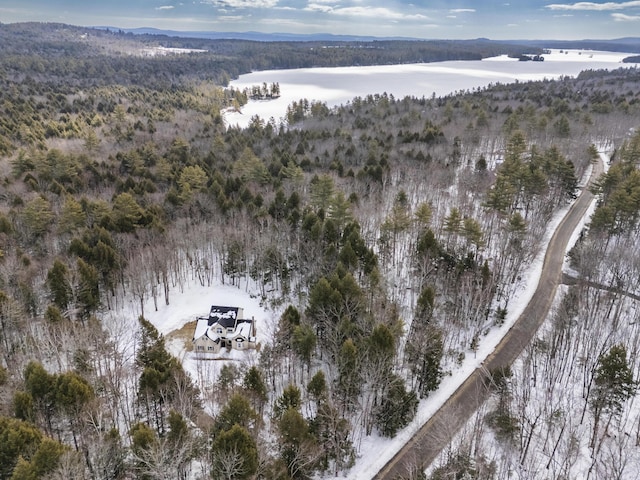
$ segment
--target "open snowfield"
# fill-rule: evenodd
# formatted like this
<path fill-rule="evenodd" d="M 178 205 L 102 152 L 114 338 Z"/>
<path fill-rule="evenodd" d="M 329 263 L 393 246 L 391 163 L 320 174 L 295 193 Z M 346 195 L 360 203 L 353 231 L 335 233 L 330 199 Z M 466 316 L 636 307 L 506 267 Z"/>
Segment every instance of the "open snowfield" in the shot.
<path fill-rule="evenodd" d="M 247 126 L 251 118 L 256 115 L 267 121 L 272 118 L 279 123 L 285 116 L 287 107 L 293 102 L 305 98 L 309 100 L 325 102 L 330 107 L 347 103 L 357 96 L 363 97 L 369 94 L 391 94 L 396 98 L 411 96 L 417 97 L 444 96 L 456 92 L 485 87 L 491 84 L 559 78 L 563 76 L 575 76 L 585 69 L 614 69 L 623 66 L 622 59 L 633 54 L 607 52 L 568 50 L 552 50 L 550 54 L 544 56 L 545 62 L 523 62 L 503 56 L 477 61 L 455 61 L 415 64 L 357 67 L 315 68 L 287 70 L 269 70 L 243 75 L 230 83 L 231 87 L 241 90 L 256 85 L 279 83 L 282 96 L 276 100 L 260 101 L 251 101 L 239 112 L 225 112 L 225 119 L 228 125 Z"/>

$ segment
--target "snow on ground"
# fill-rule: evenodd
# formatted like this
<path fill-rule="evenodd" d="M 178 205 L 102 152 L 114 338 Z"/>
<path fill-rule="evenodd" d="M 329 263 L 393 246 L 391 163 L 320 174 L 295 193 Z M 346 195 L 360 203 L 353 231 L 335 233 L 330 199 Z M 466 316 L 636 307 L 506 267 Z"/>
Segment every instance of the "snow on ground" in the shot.
<path fill-rule="evenodd" d="M 198 49 L 180 48 L 169 47 L 157 46 L 142 49 L 140 53 L 144 56 L 151 56 L 149 57 L 162 56 L 179 54 L 200 53 L 204 53 L 209 50 Z"/>
<path fill-rule="evenodd" d="M 590 205 L 586 213 L 581 220 L 570 238 L 567 248 L 568 253 L 576 244 L 589 220 L 595 211 L 597 205 L 595 200 Z M 611 148 L 611 146 L 603 145 L 599 145 L 598 147 L 600 160 L 603 164 L 603 170 L 606 174 L 610 165 L 610 156 L 606 151 Z M 565 256 L 565 259 L 563 265 L 563 271 L 570 274 L 575 274 L 575 273 L 569 264 L 569 258 Z M 587 179 L 591 173 L 592 168 L 590 167 L 585 175 Z M 581 182 L 580 187 L 581 188 L 585 185 Z"/>
<path fill-rule="evenodd" d="M 433 90 L 440 95 L 484 85 L 493 82 L 553 78 L 561 75 L 576 74 L 586 68 L 615 68 L 626 54 L 612 54 L 604 52 L 562 54 L 554 52 L 543 62 L 519 62 L 501 57 L 480 62 L 443 62 L 439 64 L 428 64 L 373 67 L 353 67 L 334 69 L 314 69 L 262 72 L 243 76 L 231 85 L 236 89 L 256 84 L 279 82 L 283 95 L 280 99 L 266 102 L 251 102 L 244 109 L 244 114 L 226 114 L 227 123 L 235 124 L 237 118 L 243 117 L 248 121 L 255 114 L 267 119 L 280 109 L 282 115 L 291 101 L 306 98 L 325 101 L 330 105 L 344 103 L 359 95 L 374 91 L 389 91 L 390 86 L 407 84 L 420 87 L 417 91 L 394 94 L 397 98 L 406 95 L 422 96 L 430 94 L 426 85 L 449 90 L 445 92 Z M 527 271 L 522 274 L 523 281 L 517 288 L 504 324 L 499 328 L 492 329 L 483 339 L 476 353 L 469 352 L 462 365 L 442 380 L 441 387 L 428 398 L 421 401 L 415 419 L 393 439 L 383 438 L 375 434 L 361 439 L 358 445 L 359 455 L 355 466 L 347 474 L 351 480 L 364 480 L 372 478 L 453 393 L 475 369 L 480 366 L 521 314 L 537 287 L 545 253 L 543 249 L 536 257 Z M 257 321 L 258 341 L 264 343 L 275 328 L 279 314 L 264 307 L 256 296 L 247 291 L 233 286 L 217 284 L 205 287 L 195 283 L 181 292 L 171 291 L 170 305 L 165 305 L 163 298 L 159 298 L 157 312 L 151 299 L 145 303 L 144 316 L 165 336 L 201 316 L 208 314 L 211 305 L 237 306 L 244 308 L 246 318 L 255 317 Z M 186 351 L 184 341 L 172 340 L 167 343 L 168 350 L 183 362 L 184 369 L 189 372 L 204 392 L 214 380 L 222 363 L 196 359 L 194 354 Z M 137 326 L 136 320 L 141 313 L 139 304 L 133 301 L 111 316 L 124 318 L 126 323 L 119 335 L 122 341 L 132 342 Z M 568 211 L 568 207 L 556 213 L 549 225 L 543 244 L 547 245 L 556 227 Z M 247 353 L 233 351 L 228 358 L 249 363 L 257 362 L 257 351 Z M 593 210 L 595 202 L 575 231 L 570 246 L 574 244 Z M 559 65 L 557 69 L 535 69 L 551 63 Z M 508 68 L 497 69 L 492 66 L 509 64 Z M 609 159 L 601 153 L 606 168 Z M 385 85 L 385 89 L 375 90 L 376 85 Z M 464 80 L 452 82 L 452 77 L 459 77 Z M 579 65 L 571 70 L 568 65 Z M 368 77 L 363 83 L 363 74 Z"/>
<path fill-rule="evenodd" d="M 459 387 L 474 370 L 481 366 L 524 310 L 535 292 L 540 278 L 546 249 L 545 247 L 537 255 L 530 266 L 520 277 L 524 280 L 517 287 L 504 323 L 501 327 L 492 329 L 482 340 L 476 354 L 470 351 L 460 366 L 442 380 L 440 387 L 427 398 L 421 399 L 415 419 L 393 439 L 389 439 L 375 435 L 363 438 L 359 448 L 360 452 L 355 467 L 347 473 L 350 480 L 367 480 L 373 478 L 413 435 L 444 403 Z M 560 222 L 569 210 L 569 206 L 557 212 L 549 223 L 542 245 L 547 245 Z M 591 206 L 574 232 L 567 251 L 573 246 L 584 226 L 595 208 L 595 198 Z M 583 186 L 591 174 L 590 167 L 579 184 Z M 605 153 L 600 153 L 602 160 L 606 166 L 609 160 Z M 337 480 L 343 477 L 331 477 L 332 480 Z"/>
<path fill-rule="evenodd" d="M 483 339 L 476 353 L 469 352 L 462 364 L 443 379 L 439 389 L 420 402 L 415 419 L 393 439 L 383 438 L 376 434 L 363 438 L 355 445 L 359 452 L 356 464 L 347 474 L 351 480 L 364 480 L 372 478 L 451 395 L 476 368 L 480 367 L 523 311 L 536 289 L 541 271 L 545 252 L 541 250 L 527 271 L 522 274 L 523 281 L 518 286 L 505 321 L 501 327 L 492 329 Z M 144 315 L 165 337 L 198 317 L 208 315 L 211 305 L 236 306 L 244 309 L 245 318 L 255 317 L 257 321 L 257 336 L 260 343 L 268 342 L 270 333 L 274 331 L 279 314 L 265 307 L 258 297 L 249 293 L 249 289 L 216 283 L 211 286 L 203 286 L 196 282 L 184 288 L 182 292 L 175 290 L 171 292 L 169 305 L 165 305 L 163 297 L 158 299 L 158 308 L 156 312 L 153 300 L 149 298 L 144 307 Z M 209 392 L 224 361 L 198 360 L 194 353 L 186 351 L 185 339 L 174 339 L 170 336 L 166 346 L 170 353 L 180 359 L 186 371 L 191 375 L 203 392 Z M 139 303 L 132 301 L 109 317 L 124 319 L 126 325 L 118 324 L 125 333 L 120 340 L 133 345 L 134 335 L 137 328 L 137 319 L 141 313 Z M 240 352 L 232 351 L 225 359 L 252 364 L 257 363 L 258 351 Z M 547 245 L 556 228 L 568 211 L 568 206 L 557 213 L 549 224 L 543 243 Z M 583 221 L 576 229 L 570 248 L 574 243 L 593 210 L 595 200 Z M 591 172 L 590 168 L 580 185 L 584 185 Z M 601 152 L 602 161 L 608 166 L 608 158 Z"/>
<path fill-rule="evenodd" d="M 190 330 L 179 336 L 174 334 L 187 324 L 195 321 L 198 316 L 208 316 L 211 305 L 240 307 L 244 309 L 244 318 L 254 317 L 256 321 L 258 343 L 263 344 L 268 341 L 274 329 L 280 314 L 265 307 L 257 296 L 250 293 L 249 288 L 242 289 L 234 286 L 215 283 L 210 286 L 203 286 L 194 280 L 180 291 L 177 287 L 170 292 L 170 304 L 166 305 L 162 295 L 157 299 L 158 307 L 156 311 L 153 299 L 148 299 L 144 306 L 144 317 L 152 323 L 165 338 L 165 346 L 170 353 L 181 361 L 182 365 L 203 392 L 209 391 L 216 380 L 220 369 L 225 362 L 216 360 L 227 360 L 250 364 L 257 363 L 259 353 L 255 350 L 223 352 L 215 358 L 202 353 L 198 359 L 194 352 L 186 350 L 195 332 Z M 138 330 L 137 320 L 142 313 L 139 302 L 132 300 L 120 308 L 106 314 L 104 324 L 111 335 L 119 343 L 122 350 L 130 352 L 133 359 L 135 355 L 135 335 Z M 213 407 L 205 403 L 205 407 Z"/>
<path fill-rule="evenodd" d="M 383 438 L 376 434 L 361 439 L 360 443 L 355 445 L 360 452 L 356 464 L 347 474 L 351 480 L 363 480 L 372 478 L 451 395 L 493 350 L 524 309 L 536 289 L 544 257 L 544 250 L 535 259 L 528 271 L 521 276 L 528 280 L 519 285 L 510 306 L 510 310 L 502 327 L 494 329 L 485 336 L 475 355 L 471 354 L 466 357 L 461 366 L 443 379 L 440 388 L 429 397 L 421 401 L 415 419 L 393 439 Z M 236 306 L 244 308 L 245 317 L 253 316 L 257 319 L 258 342 L 266 342 L 276 323 L 279 313 L 270 311 L 260 304 L 260 300 L 246 291 L 233 286 L 217 284 L 205 286 L 195 283 L 179 291 L 171 291 L 169 306 L 164 304 L 164 300 L 159 298 L 156 312 L 152 298 L 145 303 L 144 315 L 165 337 L 200 316 L 207 315 L 211 305 Z M 224 361 L 198 360 L 194 354 L 186 351 L 184 340 L 169 340 L 166 345 L 170 353 L 182 361 L 183 366 L 204 392 L 209 391 Z M 137 319 L 141 313 L 139 303 L 132 301 L 112 316 L 126 319 L 125 329 L 131 334 L 127 340 L 132 343 L 137 327 Z M 257 361 L 257 351 L 247 352 L 233 352 L 226 358 L 251 364 Z M 544 242 L 548 243 L 554 230 L 567 212 L 568 207 L 556 214 L 550 223 Z"/>
<path fill-rule="evenodd" d="M 537 288 L 545 253 L 543 248 L 538 254 L 527 271 L 523 272 L 521 282 L 517 287 L 504 323 L 501 327 L 492 329 L 482 340 L 476 353 L 469 351 L 461 365 L 444 378 L 438 390 L 420 402 L 416 418 L 392 440 L 375 434 L 362 438 L 355 445 L 359 452 L 356 464 L 346 475 L 353 480 L 366 480 L 372 478 L 451 395 L 476 368 L 480 367 L 523 311 Z M 274 312 L 263 305 L 258 297 L 249 293 L 250 288 L 241 288 L 217 283 L 211 286 L 203 286 L 195 282 L 180 291 L 172 290 L 169 305 L 165 305 L 163 298 L 159 298 L 156 312 L 152 298 L 145 303 L 144 315 L 165 337 L 198 317 L 207 315 L 212 305 L 243 307 L 246 318 L 254 317 L 257 321 L 257 336 L 260 343 L 268 342 L 271 334 L 275 329 L 280 312 Z M 166 348 L 181 361 L 186 371 L 191 375 L 203 392 L 210 391 L 224 362 L 198 359 L 193 352 L 186 351 L 185 339 L 173 339 L 170 335 Z M 126 324 L 123 328 L 131 335 L 122 337 L 133 344 L 133 335 L 137 329 L 137 319 L 141 313 L 139 303 L 132 301 L 112 317 L 125 318 Z M 243 352 L 232 351 L 225 359 L 252 364 L 257 363 L 258 355 L 257 351 Z M 548 226 L 543 245 L 547 245 L 554 231 L 568 210 L 568 206 L 555 214 Z M 576 229 L 569 248 L 574 244 L 595 206 L 595 199 L 592 206 Z M 581 184 L 585 183 L 591 172 L 589 168 Z M 608 157 L 601 153 L 604 164 L 608 166 Z M 214 408 L 205 402 L 205 407 Z M 345 477 L 328 477 L 336 479 Z"/>
<path fill-rule="evenodd" d="M 622 59 L 632 54 L 624 53 L 574 50 L 551 50 L 550 54 L 544 56 L 545 62 L 523 62 L 503 56 L 490 58 L 479 61 L 454 61 L 414 64 L 355 67 L 313 68 L 286 70 L 268 70 L 243 75 L 230 83 L 231 87 L 241 90 L 256 85 L 279 83 L 282 97 L 274 100 L 251 100 L 238 112 L 227 111 L 223 114 L 227 125 L 247 126 L 255 114 L 267 122 L 271 117 L 278 123 L 285 117 L 287 107 L 293 102 L 305 98 L 309 100 L 325 102 L 331 107 L 350 102 L 354 97 L 386 92 L 397 98 L 408 96 L 418 97 L 443 96 L 456 92 L 485 87 L 490 84 L 558 78 L 562 76 L 574 76 L 586 69 L 614 69 L 620 67 Z"/>
<path fill-rule="evenodd" d="M 258 341 L 265 341 L 265 332 L 260 328 L 260 324 L 264 322 L 268 314 L 261 304 L 260 299 L 235 286 L 218 284 L 210 286 L 193 285 L 185 289 L 184 293 L 172 292 L 170 296 L 170 305 L 164 305 L 164 299 L 159 299 L 160 304 L 157 312 L 153 310 L 153 301 L 149 301 L 145 307 L 145 318 L 151 322 L 161 334 L 166 335 L 175 330 L 181 328 L 184 324 L 195 320 L 197 316 L 208 316 L 210 309 L 212 305 L 223 306 L 236 306 L 244 309 L 244 318 L 256 317 L 258 329 Z"/>

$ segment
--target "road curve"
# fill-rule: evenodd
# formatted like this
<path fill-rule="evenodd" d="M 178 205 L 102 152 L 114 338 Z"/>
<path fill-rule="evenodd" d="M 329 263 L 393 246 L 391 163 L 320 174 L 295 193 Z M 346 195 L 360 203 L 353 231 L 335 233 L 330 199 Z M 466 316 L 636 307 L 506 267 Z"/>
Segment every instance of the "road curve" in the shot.
<path fill-rule="evenodd" d="M 408 477 L 429 466 L 449 443 L 455 434 L 488 397 L 489 393 L 485 385 L 487 373 L 497 368 L 512 364 L 524 349 L 529 344 L 547 316 L 555 296 L 556 290 L 562 279 L 562 266 L 570 238 L 584 216 L 593 199 L 593 195 L 588 187 L 603 171 L 603 164 L 601 160 L 594 164 L 588 183 L 556 229 L 548 245 L 538 286 L 530 301 L 522 313 L 494 350 L 483 363 L 482 367 L 477 368 L 442 406 L 383 468 L 373 478 L 377 480 L 394 480 Z"/>

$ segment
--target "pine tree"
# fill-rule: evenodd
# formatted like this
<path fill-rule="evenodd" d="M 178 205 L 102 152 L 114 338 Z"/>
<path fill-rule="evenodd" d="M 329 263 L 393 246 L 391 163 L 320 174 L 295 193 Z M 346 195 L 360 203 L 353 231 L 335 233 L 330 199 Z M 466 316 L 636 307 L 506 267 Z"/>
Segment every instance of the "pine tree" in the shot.
<path fill-rule="evenodd" d="M 622 412 L 624 402 L 633 396 L 637 388 L 637 383 L 633 378 L 633 372 L 627 361 L 627 351 L 623 345 L 613 345 L 608 353 L 599 356 L 594 378 L 595 388 L 591 401 L 591 405 L 594 413 L 594 428 L 592 446 L 595 445 L 598 427 L 602 416 L 605 412 L 610 415 L 608 425 L 612 418 L 619 416 Z"/>
<path fill-rule="evenodd" d="M 316 335 L 312 327 L 306 324 L 297 325 L 293 330 L 292 342 L 291 344 L 293 349 L 307 367 L 307 371 L 309 371 L 312 357 L 316 347 L 317 339 Z"/>
<path fill-rule="evenodd" d="M 166 351 L 164 339 L 150 322 L 140 316 L 139 320 L 140 328 L 138 335 L 138 351 L 136 359 L 137 364 L 142 370 L 138 383 L 139 388 L 138 395 L 139 402 L 145 407 L 147 419 L 156 429 L 159 435 L 165 434 L 166 406 L 170 406 L 177 398 L 179 385 L 185 387 L 181 393 L 185 398 L 191 400 L 191 406 L 195 409 L 199 408 L 199 393 L 176 358 L 172 356 Z"/>
<path fill-rule="evenodd" d="M 79 278 L 76 293 L 77 302 L 80 312 L 81 319 L 85 320 L 100 307 L 100 300 L 99 277 L 96 268 L 86 262 L 81 257 L 77 261 L 77 267 Z"/>
<path fill-rule="evenodd" d="M 115 197 L 113 201 L 113 213 L 116 225 L 119 231 L 124 233 L 133 232 L 139 225 L 142 219 L 144 212 L 133 196 L 129 192 L 124 192 Z"/>
<path fill-rule="evenodd" d="M 356 405 L 357 397 L 361 393 L 362 379 L 359 362 L 359 354 L 357 346 L 351 338 L 347 338 L 342 345 L 337 361 L 338 371 L 338 376 L 335 391 L 338 396 L 339 403 L 344 406 L 346 410 L 350 410 Z"/>
<path fill-rule="evenodd" d="M 281 396 L 276 401 L 274 407 L 274 418 L 279 419 L 288 409 L 299 409 L 301 405 L 301 393 L 299 388 L 294 385 L 290 384 L 284 390 Z"/>
<path fill-rule="evenodd" d="M 34 455 L 42 441 L 43 437 L 42 433 L 33 425 L 23 421 L 2 416 L 0 416 L 0 479 L 7 479 L 11 478 L 12 473 L 20 457 L 28 460 Z"/>
<path fill-rule="evenodd" d="M 312 206 L 318 211 L 322 210 L 322 211 L 327 212 L 331 204 L 331 200 L 334 194 L 335 188 L 334 182 L 332 177 L 328 175 L 321 175 L 323 176 L 313 178 L 310 183 L 310 197 Z"/>
<path fill-rule="evenodd" d="M 251 431 L 255 430 L 259 422 L 259 416 L 251 406 L 249 402 L 243 395 L 236 393 L 230 399 L 217 416 L 214 423 L 213 432 L 214 438 L 219 432 L 229 430 L 234 425 L 239 425 Z"/>
<path fill-rule="evenodd" d="M 418 399 L 415 393 L 406 390 L 403 380 L 397 376 L 391 375 L 389 379 L 387 390 L 377 411 L 376 416 L 376 424 L 382 435 L 388 437 L 394 437 L 398 430 L 404 427 L 414 418 L 418 404 Z"/>
<path fill-rule="evenodd" d="M 37 196 L 25 204 L 22 216 L 23 220 L 31 235 L 37 238 L 43 236 L 48 230 L 54 218 L 50 203 L 46 199 L 41 196 Z"/>
<path fill-rule="evenodd" d="M 264 381 L 263 375 L 260 369 L 252 365 L 246 373 L 243 380 L 243 387 L 248 393 L 253 403 L 254 408 L 261 412 L 267 400 L 267 387 Z"/>
<path fill-rule="evenodd" d="M 235 423 L 231 428 L 220 433 L 216 437 L 212 446 L 212 477 L 216 480 L 241 480 L 253 478 L 258 469 L 258 453 L 257 446 L 255 441 L 247 429 Z"/>
<path fill-rule="evenodd" d="M 70 233 L 75 231 L 85 225 L 86 221 L 86 215 L 82 208 L 82 205 L 71 196 L 68 194 L 63 205 L 58 224 L 58 230 L 63 233 Z"/>
<path fill-rule="evenodd" d="M 282 415 L 278 422 L 279 438 L 279 449 L 281 458 L 285 463 L 288 475 L 293 480 L 309 478 L 318 467 L 318 461 L 321 457 L 323 453 L 321 448 L 310 431 L 309 424 L 296 408 L 288 408 Z"/>
<path fill-rule="evenodd" d="M 69 272 L 67 266 L 61 261 L 56 259 L 53 265 L 47 274 L 47 286 L 49 287 L 51 300 L 62 312 L 66 312 L 70 305 L 72 298 L 72 287 L 69 280 Z"/>

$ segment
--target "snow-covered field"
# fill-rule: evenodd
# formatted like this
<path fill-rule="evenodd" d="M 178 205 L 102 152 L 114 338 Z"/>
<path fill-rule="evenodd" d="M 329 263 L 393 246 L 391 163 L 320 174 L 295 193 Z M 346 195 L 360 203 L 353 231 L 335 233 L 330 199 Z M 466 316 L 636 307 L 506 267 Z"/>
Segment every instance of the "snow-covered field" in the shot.
<path fill-rule="evenodd" d="M 204 53 L 208 51 L 201 49 L 178 48 L 158 46 L 156 47 L 145 48 L 140 51 L 143 56 L 164 56 L 172 54 Z"/>
<path fill-rule="evenodd" d="M 396 99 L 408 96 L 420 97 L 443 96 L 456 92 L 485 87 L 491 84 L 558 78 L 562 76 L 575 76 L 585 69 L 614 69 L 623 66 L 622 59 L 632 54 L 592 51 L 564 50 L 552 50 L 550 54 L 544 56 L 545 62 L 523 62 L 503 56 L 477 61 L 454 61 L 419 64 L 355 67 L 317 68 L 286 70 L 269 70 L 243 75 L 230 83 L 231 87 L 241 90 L 256 85 L 279 83 L 282 96 L 275 100 L 251 101 L 238 112 L 225 112 L 225 119 L 228 125 L 247 126 L 251 118 L 256 115 L 267 121 L 272 118 L 278 122 L 285 116 L 287 107 L 293 102 L 305 98 L 311 101 L 325 102 L 330 107 L 347 103 L 357 96 L 363 97 L 369 94 L 392 94 Z"/>

